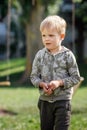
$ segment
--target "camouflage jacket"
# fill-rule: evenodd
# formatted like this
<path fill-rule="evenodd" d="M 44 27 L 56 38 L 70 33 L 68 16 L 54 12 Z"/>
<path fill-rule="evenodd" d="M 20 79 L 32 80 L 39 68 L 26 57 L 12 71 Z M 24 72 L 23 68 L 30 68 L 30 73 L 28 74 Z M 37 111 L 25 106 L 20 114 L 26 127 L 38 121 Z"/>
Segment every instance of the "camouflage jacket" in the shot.
<path fill-rule="evenodd" d="M 31 81 L 33 85 L 38 87 L 40 91 L 40 99 L 48 101 L 65 100 L 70 100 L 72 98 L 73 90 L 73 86 L 77 84 L 80 80 L 80 76 L 78 68 L 75 57 L 72 52 L 68 49 L 66 47 L 62 46 L 63 50 L 54 55 L 49 52 L 46 48 L 42 48 L 44 49 L 38 51 L 33 62 L 31 76 L 30 75 Z M 64 83 L 64 87 L 60 87 L 56 89 L 55 89 L 54 93 L 53 93 L 49 96 L 45 95 L 42 88 L 41 90 L 39 87 L 39 83 L 42 81 L 48 83 L 53 80 L 60 80 L 58 79 L 62 79 Z"/>

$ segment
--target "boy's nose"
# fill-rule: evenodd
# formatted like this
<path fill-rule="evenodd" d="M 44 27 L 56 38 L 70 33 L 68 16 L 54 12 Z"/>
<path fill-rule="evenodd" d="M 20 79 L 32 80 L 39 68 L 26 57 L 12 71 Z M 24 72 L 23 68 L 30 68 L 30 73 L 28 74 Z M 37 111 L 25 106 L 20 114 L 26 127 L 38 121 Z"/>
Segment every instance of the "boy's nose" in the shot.
<path fill-rule="evenodd" d="M 49 36 L 47 36 L 46 35 L 45 40 L 49 40 Z"/>

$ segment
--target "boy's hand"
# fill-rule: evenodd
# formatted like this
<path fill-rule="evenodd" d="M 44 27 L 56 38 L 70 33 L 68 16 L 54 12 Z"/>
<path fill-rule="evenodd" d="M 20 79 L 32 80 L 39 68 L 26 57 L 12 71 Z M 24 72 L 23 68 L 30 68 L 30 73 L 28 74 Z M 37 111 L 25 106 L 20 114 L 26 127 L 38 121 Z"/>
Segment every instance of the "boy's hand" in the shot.
<path fill-rule="evenodd" d="M 53 80 L 55 81 L 51 81 L 49 84 L 50 88 L 53 90 L 54 90 L 59 87 L 62 86 L 63 86 L 63 81 L 61 80 Z"/>
<path fill-rule="evenodd" d="M 48 89 L 46 93 L 47 96 L 48 94 L 48 96 L 52 94 L 53 92 L 53 91 L 49 86 Z"/>
<path fill-rule="evenodd" d="M 47 93 L 49 88 L 48 89 L 48 84 L 44 82 L 40 82 L 39 87 L 43 88 L 44 92 Z"/>
<path fill-rule="evenodd" d="M 44 82 L 40 82 L 39 86 L 42 88 L 43 88 L 43 89 L 46 94 L 47 95 L 51 95 L 55 89 L 64 85 L 62 80 L 54 80 L 52 81 L 48 84 Z"/>
<path fill-rule="evenodd" d="M 39 86 L 42 88 L 43 88 L 43 89 L 47 96 L 48 95 L 49 95 L 53 93 L 52 89 L 50 87 L 47 83 L 43 82 L 40 82 Z"/>

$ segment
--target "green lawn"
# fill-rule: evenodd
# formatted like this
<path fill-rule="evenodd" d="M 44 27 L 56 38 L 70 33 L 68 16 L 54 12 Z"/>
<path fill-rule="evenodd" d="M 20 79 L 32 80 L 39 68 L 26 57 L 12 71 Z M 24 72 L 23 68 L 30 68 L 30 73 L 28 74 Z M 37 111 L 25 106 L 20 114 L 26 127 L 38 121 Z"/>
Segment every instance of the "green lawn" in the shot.
<path fill-rule="evenodd" d="M 36 89 L 32 88 L 24 88 L 18 87 L 20 88 L 0 88 L 0 130 L 39 130 L 39 115 L 37 107 L 38 91 Z"/>
<path fill-rule="evenodd" d="M 17 59 L 12 59 L 8 61 L 10 62 L 4 61 L 0 61 L 0 81 L 4 81 L 8 79 L 6 78 L 9 77 L 9 78 L 12 84 L 13 83 L 17 81 L 18 81 L 25 69 L 26 61 L 26 59 L 24 58 L 15 58 Z"/>
<path fill-rule="evenodd" d="M 0 130 L 40 130 L 39 125 L 39 112 L 37 108 L 37 103 L 39 94 L 37 89 L 32 87 L 33 88 L 23 88 L 19 87 L 14 88 L 10 87 L 8 88 L 4 87 L 6 88 L 0 88 Z M 70 130 L 87 130 L 87 88 L 85 87 L 79 89 L 78 90 L 74 96 L 72 102 L 72 111 L 71 126 Z M 1 110 L 5 110 L 3 114 Z"/>
<path fill-rule="evenodd" d="M 71 125 L 71 129 L 69 130 L 87 130 L 87 87 L 82 87 L 79 89 L 78 90 L 74 96 L 72 102 L 72 112 Z"/>

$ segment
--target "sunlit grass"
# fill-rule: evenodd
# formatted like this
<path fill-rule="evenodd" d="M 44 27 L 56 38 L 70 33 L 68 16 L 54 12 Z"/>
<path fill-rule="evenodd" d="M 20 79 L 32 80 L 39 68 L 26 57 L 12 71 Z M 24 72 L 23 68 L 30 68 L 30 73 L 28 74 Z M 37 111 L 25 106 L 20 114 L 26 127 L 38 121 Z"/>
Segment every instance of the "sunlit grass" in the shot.
<path fill-rule="evenodd" d="M 10 68 L 5 70 L 0 73 L 0 77 L 13 74 L 20 72 L 23 72 L 25 70 L 25 66 L 24 65 L 22 66 L 17 67 L 13 68 Z"/>
<path fill-rule="evenodd" d="M 23 72 L 25 69 L 26 59 L 24 58 L 18 58 L 16 59 L 11 59 L 9 62 L 5 61 L 0 61 L 0 77 L 4 77 L 10 75 L 17 74 Z"/>
<path fill-rule="evenodd" d="M 72 112 L 71 125 L 71 129 L 69 130 L 87 130 L 87 111 L 86 113 L 87 109 L 87 88 L 86 87 L 82 87 L 79 89 L 78 90 L 74 96 L 72 102 Z"/>
<path fill-rule="evenodd" d="M 39 95 L 38 89 L 36 88 L 31 87 L 29 88 L 19 86 L 17 89 L 17 87 L 11 88 L 13 87 L 5 88 L 0 88 L 0 109 L 3 109 L 11 111 L 17 114 L 12 115 L 6 114 L 5 115 L 1 114 L 0 115 L 0 130 L 40 130 L 39 112 L 37 106 L 38 99 Z M 87 88 L 85 87 L 81 88 L 80 87 L 74 96 L 72 102 L 72 110 L 71 123 L 70 130 L 87 130 L 87 100 Z"/>
<path fill-rule="evenodd" d="M 27 59 L 24 58 L 15 58 L 17 59 L 12 59 L 8 61 L 0 61 L 0 70 L 6 69 L 5 70 L 8 68 L 12 68 L 17 66 L 24 65 L 25 64 L 25 60 Z"/>
<path fill-rule="evenodd" d="M 39 130 L 39 116 L 37 107 L 38 93 L 37 89 L 31 88 L 24 88 L 18 87 L 20 88 L 1 88 L 0 91 L 0 109 L 3 109 L 8 110 L 17 114 L 13 115 L 12 115 L 6 114 L 7 115 L 0 114 L 0 130 Z"/>

